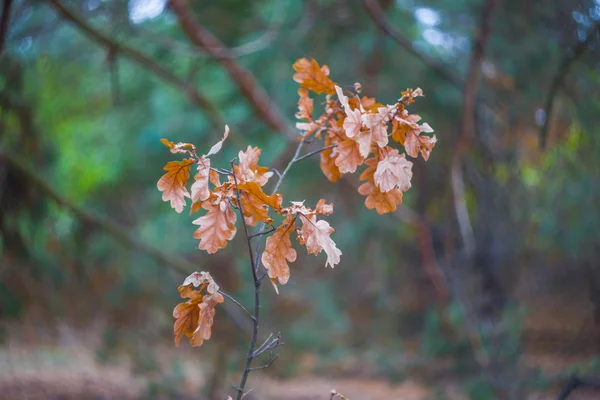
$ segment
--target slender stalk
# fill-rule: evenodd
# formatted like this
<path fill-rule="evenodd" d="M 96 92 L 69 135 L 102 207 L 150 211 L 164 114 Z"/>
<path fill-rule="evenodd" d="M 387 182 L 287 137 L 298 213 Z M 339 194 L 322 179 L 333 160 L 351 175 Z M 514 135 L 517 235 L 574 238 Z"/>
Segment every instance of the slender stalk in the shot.
<path fill-rule="evenodd" d="M 249 254 L 255 291 L 254 313 L 253 315 L 231 297 L 227 296 L 251 316 L 253 321 L 253 330 L 246 357 L 245 367 L 239 385 L 234 389 L 237 391 L 236 400 L 241 400 L 244 394 L 244 391 L 249 374 L 252 371 L 268 368 L 277 359 L 278 355 L 272 356 L 267 364 L 253 368 L 252 361 L 265 351 L 273 349 L 283 345 L 280 334 L 276 338 L 270 341 L 272 333 L 257 350 L 256 345 L 259 331 L 260 301 L 260 294 L 261 282 L 264 277 L 258 278 L 258 269 L 260 262 L 259 255 L 264 236 L 274 230 L 265 231 L 267 224 L 263 223 L 258 233 L 250 235 L 248 229 L 244 216 L 243 206 L 241 202 L 240 194 L 237 177 L 234 172 L 234 162 L 232 159 L 231 164 L 231 170 L 236 190 L 237 202 L 237 207 L 242 221 Z M 299 156 L 305 141 L 304 137 L 299 143 L 293 156 L 282 173 L 278 174 L 279 178 L 273 190 L 273 194 L 277 192 L 288 172 L 295 163 L 334 146 L 330 146 L 308 153 L 303 156 Z M 253 252 L 251 241 L 255 237 L 259 237 L 258 242 Z"/>
<path fill-rule="evenodd" d="M 241 400 L 248 376 L 251 370 L 251 366 L 259 330 L 260 298 L 260 291 L 261 281 L 258 279 L 255 258 L 252 248 L 251 241 L 244 215 L 243 206 L 241 202 L 237 178 L 234 172 L 234 162 L 232 159 L 231 164 L 231 169 L 235 185 L 239 213 L 242 220 L 245 235 L 250 259 L 250 263 L 255 289 L 255 300 L 253 324 L 253 330 L 251 339 L 246 358 L 246 362 L 244 370 L 237 392 L 236 400 Z"/>
<path fill-rule="evenodd" d="M 308 153 L 298 158 L 296 158 L 294 163 L 296 163 L 308 158 L 323 151 L 334 148 L 338 146 L 339 145 L 335 144 L 333 145 L 327 146 L 314 151 Z"/>
<path fill-rule="evenodd" d="M 249 311 L 240 303 L 236 300 L 232 296 L 221 290 L 217 291 L 222 295 L 230 300 L 234 303 L 240 308 L 253 320 L 255 320 L 255 316 Z"/>

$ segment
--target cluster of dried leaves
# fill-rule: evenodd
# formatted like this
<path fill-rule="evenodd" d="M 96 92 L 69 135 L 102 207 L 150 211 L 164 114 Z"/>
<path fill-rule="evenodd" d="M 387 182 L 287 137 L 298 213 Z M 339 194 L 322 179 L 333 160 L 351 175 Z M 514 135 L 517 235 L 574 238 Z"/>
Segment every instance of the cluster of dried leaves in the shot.
<path fill-rule="evenodd" d="M 223 138 L 204 155 L 198 155 L 196 147 L 189 143 L 176 143 L 163 139 L 162 143 L 170 149 L 171 153 L 184 155 L 184 160 L 168 162 L 164 168 L 166 172 L 156 184 L 164 201 L 169 201 L 172 208 L 181 213 L 186 205 L 186 197 L 191 199 L 191 214 L 204 210 L 204 214 L 192 222 L 198 226 L 193 236 L 200 240 L 198 248 L 212 254 L 223 248 L 236 234 L 236 209 L 242 214 L 246 225 L 255 226 L 260 223 L 271 226 L 261 260 L 276 290 L 276 282 L 286 285 L 290 276 L 289 263 L 296 261 L 297 253 L 291 243 L 291 234 L 295 231 L 297 241 L 306 247 L 309 254 L 317 254 L 324 250 L 326 257 L 325 265 L 333 267 L 340 262 L 341 252 L 330 237 L 334 230 L 327 221 L 317 218 L 333 213 L 333 206 L 321 199 L 313 210 L 301 202 L 291 202 L 288 207 L 283 207 L 283 199 L 280 193 L 266 194 L 263 189 L 273 174 L 269 169 L 258 165 L 261 149 L 249 146 L 245 151 L 239 151 L 236 166 L 232 161 L 231 170 L 212 168 L 210 157 L 219 152 L 230 132 L 227 125 Z M 381 214 L 393 211 L 402 201 L 402 193 L 411 187 L 412 163 L 396 149 L 389 146 L 389 137 L 404 146 L 407 156 L 418 157 L 419 151 L 426 161 L 437 139 L 420 134 L 433 131 L 428 124 L 419 125 L 420 116 L 408 114 L 405 107 L 423 94 L 420 89 L 404 91 L 397 103 L 385 106 L 366 96 L 360 97 L 360 85 L 355 83 L 353 91 L 344 91 L 329 78 L 328 66 L 320 67 L 316 61 L 303 58 L 294 63 L 294 80 L 300 83 L 297 119 L 302 120 L 296 125 L 305 138 L 312 136 L 324 140 L 324 149 L 321 153 L 321 168 L 330 181 L 335 182 L 345 173 L 354 173 L 361 164 L 368 165 L 359 178 L 365 182 L 358 191 L 367 197 L 365 205 Z M 189 300 L 176 306 L 173 314 L 176 319 L 174 328 L 176 345 L 185 334 L 192 345 L 198 346 L 210 337 L 215 305 L 224 301 L 208 272 L 196 272 L 188 277 L 179 288 L 181 296 Z M 317 94 L 326 93 L 323 115 L 313 118 L 314 100 L 309 95 L 309 90 Z M 189 190 L 187 186 L 192 168 L 197 169 Z M 281 222 L 277 225 L 268 213 L 272 212 L 280 216 Z M 220 182 L 223 175 L 227 181 Z"/>
<path fill-rule="evenodd" d="M 359 166 L 366 163 L 367 167 L 360 176 L 360 180 L 366 182 L 358 188 L 359 193 L 367 197 L 365 202 L 367 209 L 374 209 L 380 214 L 393 212 L 402 201 L 402 194 L 411 187 L 412 171 L 413 163 L 407 160 L 406 155 L 414 158 L 418 157 L 419 153 L 427 160 L 437 140 L 435 135 L 431 137 L 422 134 L 434 131 L 427 123 L 419 124 L 421 116 L 407 113 L 406 106 L 414 102 L 415 98 L 423 95 L 421 89 L 408 89 L 402 93 L 400 98 L 394 105 L 384 105 L 369 97 L 360 95 L 361 89 L 360 84 L 355 84 L 352 90 L 344 90 L 333 82 L 329 77 L 329 68 L 325 65 L 321 66 L 313 59 L 301 58 L 293 66 L 295 70 L 294 80 L 300 84 L 297 118 L 302 121 L 297 123 L 297 128 L 303 132 L 304 137 L 313 136 L 324 140 L 325 147 L 330 147 L 321 153 L 321 168 L 326 177 L 332 182 L 336 182 L 343 174 L 355 172 Z M 320 117 L 313 116 L 314 108 L 314 100 L 309 97 L 309 91 L 319 94 L 325 93 L 324 111 Z M 390 146 L 389 138 L 403 146 L 406 154 L 400 152 Z"/>

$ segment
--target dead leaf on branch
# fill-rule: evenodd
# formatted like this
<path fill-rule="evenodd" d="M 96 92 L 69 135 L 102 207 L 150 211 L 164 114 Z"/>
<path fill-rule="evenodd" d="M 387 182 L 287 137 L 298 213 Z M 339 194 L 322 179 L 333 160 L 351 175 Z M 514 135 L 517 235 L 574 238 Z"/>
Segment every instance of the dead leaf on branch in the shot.
<path fill-rule="evenodd" d="M 315 59 L 300 58 L 293 65 L 295 72 L 292 78 L 304 88 L 308 89 L 318 94 L 325 92 L 327 94 L 335 94 L 334 83 L 328 76 L 329 74 L 329 68 L 325 65 L 321 68 Z"/>
<path fill-rule="evenodd" d="M 208 272 L 195 272 L 186 278 L 178 290 L 182 298 L 188 298 L 189 300 L 176 306 L 173 312 L 173 316 L 176 320 L 174 324 L 174 341 L 177 347 L 184 336 L 189 337 L 191 346 L 200 346 L 204 340 L 210 339 L 212 326 L 215 313 L 214 307 L 219 303 L 224 301 L 223 297 L 218 291 L 218 286 L 214 281 Z M 207 294 L 203 295 L 204 290 Z"/>
<path fill-rule="evenodd" d="M 280 226 L 276 230 L 274 234 L 267 238 L 266 242 L 265 249 L 262 255 L 261 260 L 268 272 L 269 276 L 273 282 L 277 278 L 280 284 L 284 285 L 288 282 L 290 275 L 288 262 L 295 262 L 297 255 L 296 251 L 291 244 L 290 235 L 294 230 L 294 219 L 290 213 Z"/>
<path fill-rule="evenodd" d="M 215 253 L 220 249 L 226 247 L 228 241 L 232 240 L 236 233 L 236 215 L 230 207 L 228 200 L 223 199 L 216 204 L 210 201 L 202 202 L 202 208 L 208 211 L 205 215 L 193 221 L 194 224 L 199 226 L 194 233 L 194 238 L 201 239 L 198 248 L 202 250 L 206 250 L 209 254 Z"/>
<path fill-rule="evenodd" d="M 189 198 L 190 194 L 185 186 L 189 178 L 189 172 L 191 167 L 194 163 L 194 159 L 188 159 L 181 161 L 174 161 L 168 162 L 164 168 L 168 172 L 160 178 L 157 184 L 158 189 L 162 192 L 162 201 L 170 201 L 170 205 L 176 212 L 181 213 L 186 204 L 185 197 Z"/>

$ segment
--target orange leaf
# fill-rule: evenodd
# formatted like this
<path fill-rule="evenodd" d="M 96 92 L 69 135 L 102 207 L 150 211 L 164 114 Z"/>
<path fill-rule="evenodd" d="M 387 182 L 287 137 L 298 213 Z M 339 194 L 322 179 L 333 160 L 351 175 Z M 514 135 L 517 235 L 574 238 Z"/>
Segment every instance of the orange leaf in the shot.
<path fill-rule="evenodd" d="M 185 197 L 190 197 L 190 194 L 185 186 L 189 177 L 189 172 L 194 160 L 190 159 L 187 159 L 182 161 L 174 161 L 168 162 L 164 168 L 168 172 L 160 178 L 157 184 L 159 191 L 163 192 L 162 197 L 162 201 L 169 201 L 172 208 L 176 210 L 176 212 L 181 213 L 186 204 Z"/>
<path fill-rule="evenodd" d="M 360 176 L 360 180 L 367 180 L 367 182 L 360 186 L 358 190 L 361 195 L 368 196 L 364 203 L 368 209 L 375 209 L 379 214 L 383 214 L 396 211 L 397 205 L 402 203 L 402 192 L 396 188 L 384 193 L 375 184 L 374 178 L 378 165 L 378 160 L 375 158 L 371 158 L 365 161 L 368 167 Z"/>
<path fill-rule="evenodd" d="M 346 139 L 339 143 L 337 147 L 333 149 L 333 154 L 336 155 L 335 164 L 339 169 L 340 173 L 352 173 L 356 171 L 357 167 L 364 162 L 364 158 L 361 154 L 358 143 L 351 139 Z"/>
<path fill-rule="evenodd" d="M 336 163 L 336 155 L 333 154 L 333 148 L 325 150 L 320 153 L 320 165 L 321 169 L 329 181 L 333 183 L 337 181 L 340 177 L 341 173 Z M 324 148 L 335 144 L 332 139 L 330 135 L 327 135 L 324 144 Z"/>
<path fill-rule="evenodd" d="M 210 166 L 210 159 L 204 157 L 198 158 L 198 173 L 194 176 L 195 181 L 191 187 L 191 198 L 193 202 L 202 201 L 207 200 L 210 196 L 209 184 Z"/>
<path fill-rule="evenodd" d="M 239 165 L 234 167 L 234 172 L 237 178 L 241 182 L 254 181 L 259 183 L 263 187 L 274 173 L 269 171 L 270 168 L 258 166 L 258 163 L 261 152 L 261 148 L 248 146 L 247 150 L 244 152 L 241 151 L 238 153 Z"/>
<path fill-rule="evenodd" d="M 238 186 L 239 189 L 246 192 L 250 194 L 258 201 L 265 205 L 274 209 L 278 211 L 281 209 L 282 200 L 282 196 L 276 193 L 271 195 L 266 195 L 260 186 L 257 182 L 247 182 L 239 185 Z"/>
<path fill-rule="evenodd" d="M 201 239 L 198 248 L 206 251 L 210 254 L 214 253 L 220 249 L 226 247 L 227 241 L 232 240 L 236 232 L 236 215 L 231 209 L 227 200 L 222 199 L 217 205 L 210 201 L 203 202 L 202 208 L 208 211 L 205 215 L 193 221 L 194 224 L 199 226 L 194 233 L 194 238 Z"/>
<path fill-rule="evenodd" d="M 294 219 L 289 213 L 282 225 L 278 227 L 273 235 L 267 238 L 265 248 L 261 258 L 263 264 L 267 270 L 270 277 L 274 284 L 275 279 L 279 280 L 280 284 L 286 284 L 290 275 L 288 262 L 295 262 L 297 255 L 296 251 L 292 247 L 290 239 L 290 235 L 294 228 Z"/>
<path fill-rule="evenodd" d="M 211 330 L 215 314 L 215 306 L 219 303 L 224 303 L 224 298 L 219 292 L 214 294 L 206 295 L 203 298 L 203 302 L 199 304 L 200 311 L 197 323 L 198 325 L 190 339 L 190 344 L 193 346 L 201 346 L 204 340 L 209 340 L 211 336 Z"/>
<path fill-rule="evenodd" d="M 203 301 L 199 291 L 194 291 L 198 295 L 184 303 L 178 304 L 173 311 L 173 316 L 176 320 L 174 324 L 174 332 L 175 336 L 174 341 L 177 347 L 179 345 L 180 341 L 183 336 L 190 337 L 192 336 L 197 327 L 199 318 L 199 304 Z"/>
<path fill-rule="evenodd" d="M 330 236 L 334 231 L 327 221 L 321 220 L 317 221 L 315 215 L 309 216 L 301 214 L 303 225 L 299 234 L 301 238 L 301 242 L 305 244 L 309 254 L 316 254 L 323 250 L 326 253 L 327 257 L 325 266 L 330 265 L 332 268 L 340 262 L 341 251 L 337 248 L 335 243 Z"/>
<path fill-rule="evenodd" d="M 250 226 L 255 226 L 258 222 L 271 223 L 273 222 L 268 216 L 268 211 L 266 207 L 270 207 L 278 211 L 281 207 L 282 199 L 281 195 L 275 194 L 269 196 L 265 194 L 259 184 L 255 182 L 248 182 L 238 185 L 240 191 L 240 198 L 246 221 Z"/>
<path fill-rule="evenodd" d="M 339 86 L 335 86 L 335 88 L 338 98 L 344 109 L 346 116 L 343 123 L 343 127 L 347 136 L 350 138 L 354 138 L 360 134 L 362 123 L 361 119 L 362 109 L 356 109 L 352 110 L 349 105 L 348 101 L 348 97 L 344 95 L 342 90 Z"/>
<path fill-rule="evenodd" d="M 312 59 L 302 58 L 296 61 L 293 65 L 293 67 L 296 72 L 293 76 L 294 81 L 298 82 L 302 87 L 310 90 L 318 94 L 322 93 L 333 94 L 335 93 L 334 84 L 328 76 L 329 70 L 327 66 L 320 67 L 316 60 Z"/>
<path fill-rule="evenodd" d="M 215 312 L 214 308 L 217 303 L 222 303 L 224 300 L 222 296 L 218 291 L 219 287 L 214 281 L 208 272 L 194 272 L 184 280 L 183 284 L 177 288 L 182 298 L 189 298 L 189 300 L 176 306 L 173 312 L 173 316 L 176 320 L 174 325 L 175 343 L 178 347 L 182 336 L 190 337 L 190 343 L 194 346 L 200 346 L 204 340 L 208 340 L 211 335 L 211 329 Z M 207 294 L 202 296 L 202 291 L 206 289 Z M 193 288 L 199 288 L 195 291 Z"/>
<path fill-rule="evenodd" d="M 412 169 L 413 163 L 407 160 L 403 154 L 400 155 L 397 149 L 387 147 L 382 151 L 386 152 L 384 158 L 380 159 L 377 165 L 376 171 L 374 172 L 373 179 L 376 186 L 383 192 L 388 192 L 397 188 L 402 191 L 406 191 L 411 187 Z"/>
<path fill-rule="evenodd" d="M 314 100 L 308 96 L 308 90 L 303 88 L 298 89 L 298 93 L 300 97 L 298 101 L 298 111 L 295 115 L 297 119 L 308 121 L 312 121 L 312 115 L 314 107 Z"/>
<path fill-rule="evenodd" d="M 196 149 L 194 145 L 189 143 L 184 143 L 180 142 L 176 144 L 175 143 L 164 138 L 160 140 L 162 144 L 168 147 L 173 154 L 180 153 L 186 153 L 190 155 L 194 155 Z"/>
<path fill-rule="evenodd" d="M 326 204 L 326 200 L 324 199 L 320 199 L 317 204 L 315 209 L 316 213 L 323 215 L 329 215 L 333 213 L 333 204 Z"/>
<path fill-rule="evenodd" d="M 375 209 L 379 215 L 396 211 L 397 205 L 402 204 L 402 192 L 396 188 L 388 192 L 382 192 L 375 186 L 369 182 L 367 182 L 359 187 L 359 193 L 368 196 L 365 201 L 366 209 Z"/>
<path fill-rule="evenodd" d="M 422 119 L 418 114 L 410 114 L 404 109 L 402 114 L 394 118 L 392 125 L 392 139 L 398 142 L 404 146 L 407 155 L 416 158 L 420 152 L 425 160 L 428 160 L 430 154 L 437 140 L 436 136 L 431 137 L 419 135 L 423 132 L 433 132 L 433 129 L 426 123 L 420 125 L 416 123 Z"/>

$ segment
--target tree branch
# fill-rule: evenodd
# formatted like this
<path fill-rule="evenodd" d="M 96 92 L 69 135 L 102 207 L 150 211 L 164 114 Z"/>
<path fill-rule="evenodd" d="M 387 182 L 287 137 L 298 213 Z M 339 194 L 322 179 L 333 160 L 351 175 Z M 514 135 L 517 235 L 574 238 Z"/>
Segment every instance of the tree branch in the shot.
<path fill-rule="evenodd" d="M 600 381 L 596 380 L 585 379 L 576 377 L 577 376 L 573 376 L 569 378 L 567 383 L 563 388 L 556 400 L 566 400 L 570 395 L 574 391 L 579 388 L 583 388 L 587 387 L 589 388 L 600 389 Z"/>
<path fill-rule="evenodd" d="M 194 105 L 203 110 L 214 129 L 221 131 L 225 123 L 219 112 L 205 96 L 185 81 L 170 72 L 169 70 L 140 52 L 124 44 L 119 43 L 113 40 L 109 35 L 102 33 L 94 28 L 81 18 L 62 4 L 60 0 L 50 0 L 54 7 L 62 17 L 69 21 L 86 34 L 88 37 L 106 47 L 116 54 L 121 54 L 154 74 L 164 81 L 183 92 Z"/>
<path fill-rule="evenodd" d="M 384 34 L 392 39 L 409 53 L 419 59 L 439 76 L 452 84 L 459 89 L 463 89 L 463 80 L 453 72 L 449 70 L 436 60 L 422 53 L 416 49 L 410 40 L 399 31 L 387 20 L 383 11 L 380 7 L 377 0 L 364 0 L 364 5 L 367 13 L 376 25 Z"/>
<path fill-rule="evenodd" d="M 475 129 L 475 111 L 478 86 L 484 52 L 491 31 L 491 17 L 496 6 L 497 0 L 487 0 L 483 7 L 479 32 L 474 42 L 469 66 L 469 70 L 463 93 L 463 106 L 459 138 L 455 151 L 451 171 L 451 179 L 454 203 L 457 219 L 467 258 L 471 259 L 475 250 L 475 240 L 466 205 L 464 182 L 462 167 L 462 160 L 470 139 Z"/>
<path fill-rule="evenodd" d="M 280 110 L 271 100 L 263 88 L 259 84 L 251 73 L 239 64 L 226 46 L 207 29 L 196 22 L 186 0 L 170 0 L 169 4 L 179 20 L 180 26 L 191 42 L 216 59 L 221 63 L 232 80 L 239 88 L 242 94 L 248 101 L 259 117 L 265 121 L 271 129 L 285 134 L 289 137 L 297 136 L 294 131 L 283 116 Z"/>
<path fill-rule="evenodd" d="M 256 262 L 252 247 L 251 240 L 246 222 L 242 203 L 240 197 L 240 191 L 238 185 L 238 181 L 235 172 L 233 172 L 233 176 L 237 199 L 238 210 L 243 223 L 244 231 L 250 259 L 250 263 L 255 291 L 255 301 L 254 308 L 253 329 L 250 344 L 247 353 L 245 367 L 240 381 L 239 388 L 237 393 L 236 400 L 240 400 L 242 398 L 247 379 L 249 374 L 252 370 L 251 365 L 254 358 L 253 356 L 259 331 L 260 301 L 260 292 L 261 282 L 258 278 L 257 273 L 258 266 Z M 235 171 L 234 166 L 234 162 L 232 159 L 231 164 L 231 171 Z"/>
<path fill-rule="evenodd" d="M 0 55 L 2 54 L 5 45 L 8 29 L 10 12 L 11 10 L 12 0 L 4 0 L 2 8 L 2 14 L 0 18 Z"/>
<path fill-rule="evenodd" d="M 545 118 L 544 123 L 540 131 L 540 148 L 545 150 L 547 143 L 549 127 L 552 117 L 554 107 L 554 99 L 558 91 L 563 84 L 564 80 L 568 74 L 573 63 L 584 54 L 585 51 L 592 40 L 600 30 L 600 22 L 598 22 L 587 31 L 585 40 L 579 41 L 574 45 L 567 49 L 556 74 L 553 79 L 545 101 L 544 109 L 545 113 Z"/>

